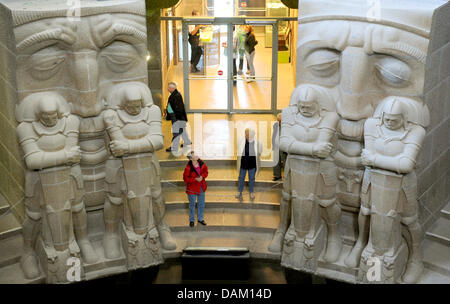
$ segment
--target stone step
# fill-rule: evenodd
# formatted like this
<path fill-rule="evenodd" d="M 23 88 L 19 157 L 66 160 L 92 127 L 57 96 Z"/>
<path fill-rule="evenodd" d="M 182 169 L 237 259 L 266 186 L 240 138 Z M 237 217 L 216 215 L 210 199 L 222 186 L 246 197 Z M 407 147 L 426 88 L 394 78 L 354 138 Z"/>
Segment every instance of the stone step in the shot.
<path fill-rule="evenodd" d="M 22 229 L 21 225 L 17 220 L 14 215 L 11 212 L 0 215 L 0 241 L 16 235 L 21 233 Z"/>
<path fill-rule="evenodd" d="M 0 271 L 0 284 L 41 284 L 45 283 L 45 278 L 42 274 L 42 270 L 41 272 L 41 276 L 37 278 L 30 280 L 25 278 L 19 263 L 15 263 L 2 268 L 1 266 Z"/>
<path fill-rule="evenodd" d="M 263 188 L 255 188 L 255 200 L 250 199 L 249 193 L 244 192 L 241 199 L 236 198 L 237 189 L 234 187 L 208 187 L 205 197 L 206 197 L 206 204 L 205 208 L 225 208 L 230 207 L 230 208 L 253 209 L 268 209 L 279 210 L 279 206 L 281 197 L 281 189 L 272 189 L 269 191 Z M 188 208 L 188 198 L 184 187 L 165 188 L 164 195 L 166 202 L 166 206 L 168 210 L 181 208 L 182 209 Z"/>
<path fill-rule="evenodd" d="M 206 209 L 206 207 L 204 216 L 207 226 L 204 226 L 196 222 L 194 227 L 189 227 L 189 223 L 188 210 L 184 209 L 180 209 L 168 210 L 166 213 L 166 220 L 172 231 L 176 232 L 185 231 L 224 231 L 247 232 L 261 232 L 274 233 L 279 223 L 279 211 L 275 210 L 253 210 L 249 211 L 244 209 L 224 208 L 214 208 Z"/>
<path fill-rule="evenodd" d="M 6 213 L 10 210 L 10 206 L 6 200 L 3 196 L 4 195 L 0 194 L 0 216 Z"/>
<path fill-rule="evenodd" d="M 177 248 L 173 251 L 164 251 L 163 255 L 165 259 L 172 258 L 176 258 L 180 257 L 184 248 L 189 247 L 241 247 L 248 248 L 250 252 L 250 256 L 253 258 L 280 260 L 280 254 L 269 252 L 267 249 L 273 236 L 273 232 L 266 232 L 262 231 L 256 232 L 247 232 L 245 233 L 233 231 L 207 231 L 203 230 L 194 232 L 190 231 L 173 231 L 172 234 L 177 243 Z"/>
<path fill-rule="evenodd" d="M 426 237 L 431 240 L 438 242 L 448 247 L 450 247 L 450 220 L 441 217 L 436 221 L 430 229 L 430 230 L 426 232 Z"/>
<path fill-rule="evenodd" d="M 228 187 L 235 187 L 236 191 L 237 191 L 238 184 L 237 177 L 236 180 L 226 179 L 217 179 L 213 180 L 208 178 L 207 181 L 208 189 L 211 187 L 219 187 L 223 186 Z M 282 181 L 276 181 L 276 182 L 265 180 L 260 180 L 256 179 L 254 187 L 264 187 L 268 191 L 271 189 L 280 189 L 284 186 Z M 166 192 L 166 188 L 174 187 L 177 188 L 185 188 L 186 186 L 185 182 L 180 179 L 176 180 L 161 180 L 161 185 Z M 244 191 L 248 191 L 248 181 L 246 181 Z"/>
<path fill-rule="evenodd" d="M 442 209 L 441 210 L 441 216 L 449 220 L 450 220 L 450 202 Z"/>
<path fill-rule="evenodd" d="M 450 247 L 443 245 L 440 243 L 427 239 L 425 239 L 422 246 L 423 250 L 423 260 L 425 267 L 429 269 L 437 272 L 450 278 Z"/>
<path fill-rule="evenodd" d="M 238 181 L 239 172 L 237 170 L 235 165 L 227 165 L 209 166 L 207 162 L 206 163 L 208 166 L 208 174 L 207 181 L 212 180 L 227 180 Z M 161 180 L 178 180 L 183 181 L 183 175 L 186 164 L 185 162 L 179 166 L 175 167 L 166 167 L 161 168 Z M 260 171 L 256 178 L 257 181 L 272 181 L 273 175 L 273 169 L 270 167 L 263 167 Z"/>
<path fill-rule="evenodd" d="M 236 168 L 236 157 L 232 158 L 210 158 L 212 159 L 205 158 L 201 159 L 206 163 L 207 163 L 208 167 L 223 166 L 228 166 Z M 177 157 L 179 158 L 160 159 L 159 162 L 161 167 L 165 168 L 176 167 L 180 167 L 184 168 L 188 161 L 186 157 Z M 261 160 L 262 166 L 270 167 L 273 162 L 272 160 Z"/>
<path fill-rule="evenodd" d="M 19 234 L 0 241 L 0 268 L 19 262 L 21 256 L 23 251 L 23 238 L 21 234 Z"/>

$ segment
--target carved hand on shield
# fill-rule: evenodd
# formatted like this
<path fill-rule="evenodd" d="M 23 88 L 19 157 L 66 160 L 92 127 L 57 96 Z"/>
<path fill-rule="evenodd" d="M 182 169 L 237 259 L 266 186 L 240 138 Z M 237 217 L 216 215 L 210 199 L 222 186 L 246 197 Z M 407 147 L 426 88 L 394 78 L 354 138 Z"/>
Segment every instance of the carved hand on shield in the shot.
<path fill-rule="evenodd" d="M 313 146 L 313 156 L 315 156 L 321 158 L 325 158 L 331 153 L 333 146 L 331 143 L 325 143 L 321 142 L 323 143 L 318 143 Z"/>
<path fill-rule="evenodd" d="M 365 149 L 363 149 L 361 155 L 361 163 L 366 166 L 373 166 L 374 164 L 375 159 L 375 155 L 369 151 Z"/>
<path fill-rule="evenodd" d="M 75 147 L 71 147 L 70 150 L 67 151 L 67 163 L 71 165 L 72 164 L 76 164 L 80 162 L 81 158 L 81 154 L 80 147 L 78 146 L 73 146 Z"/>
<path fill-rule="evenodd" d="M 111 140 L 110 147 L 112 152 L 114 156 L 119 157 L 120 157 L 129 152 L 129 148 L 127 143 L 123 141 L 113 140 L 112 142 Z"/>

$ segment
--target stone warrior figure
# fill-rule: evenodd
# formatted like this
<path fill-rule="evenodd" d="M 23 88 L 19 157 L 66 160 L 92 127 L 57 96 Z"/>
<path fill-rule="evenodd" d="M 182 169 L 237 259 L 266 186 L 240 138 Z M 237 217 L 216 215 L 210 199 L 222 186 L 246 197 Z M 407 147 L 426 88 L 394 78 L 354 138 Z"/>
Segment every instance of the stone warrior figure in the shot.
<path fill-rule="evenodd" d="M 154 163 L 153 153 L 163 147 L 163 137 L 161 131 L 161 113 L 159 107 L 153 104 L 150 91 L 145 84 L 137 82 L 129 82 L 116 85 L 111 92 L 109 100 L 109 109 L 104 112 L 104 120 L 109 138 L 109 144 L 112 154 L 106 165 L 106 180 L 108 187 L 107 201 L 105 207 L 105 216 L 106 230 L 104 244 L 106 256 L 117 258 L 120 254 L 118 234 L 119 223 L 122 209 L 124 225 L 122 232 L 122 242 L 128 261 L 129 268 L 144 267 L 162 263 L 159 239 L 159 235 L 153 213 L 153 206 L 155 202 L 159 205 L 164 203 L 161 198 L 161 190 L 159 182 L 159 167 Z M 170 236 L 170 230 L 166 227 L 162 227 L 161 235 Z"/>
<path fill-rule="evenodd" d="M 364 127 L 365 147 L 362 154 L 362 162 L 366 167 L 363 180 L 361 199 L 361 214 L 365 217 L 370 217 L 370 234 L 368 244 L 362 253 L 360 264 L 360 279 L 365 280 L 367 270 L 373 262 L 367 263 L 370 258 L 378 258 L 381 266 L 381 281 L 393 283 L 397 281 L 402 272 L 407 252 L 403 245 L 401 223 L 406 226 L 406 237 L 409 253 L 403 278 L 404 283 L 415 283 L 419 278 L 423 269 L 420 247 L 422 236 L 421 227 L 418 220 L 417 181 L 415 171 L 416 159 L 425 136 L 425 128 L 429 122 L 429 113 L 427 107 L 420 102 L 403 97 L 389 96 L 382 101 L 375 112 L 373 118 L 367 120 Z M 360 234 L 358 238 L 368 238 Z"/>
<path fill-rule="evenodd" d="M 280 225 L 270 246 L 280 248 L 284 236 L 284 243 L 282 257 L 282 263 L 287 267 L 298 269 L 308 269 L 314 271 L 317 266 L 317 260 L 323 247 L 322 230 L 320 215 L 324 218 L 328 229 L 326 249 L 324 259 L 329 262 L 333 262 L 338 259 L 342 244 L 338 230 L 338 223 L 341 211 L 335 199 L 336 187 L 336 169 L 332 157 L 334 149 L 335 131 L 339 119 L 336 113 L 334 103 L 325 89 L 312 85 L 301 85 L 295 89 L 292 95 L 289 107 L 283 110 L 282 117 L 282 131 L 280 139 L 280 149 L 288 153 L 283 190 L 283 199 L 281 203 L 281 214 Z M 287 233 L 288 217 L 291 213 L 291 222 Z"/>
<path fill-rule="evenodd" d="M 25 163 L 27 168 L 25 182 L 25 219 L 23 225 L 24 253 L 21 259 L 21 266 L 26 277 L 30 279 L 38 277 L 40 273 L 38 261 L 34 250 L 40 226 L 43 243 L 42 246 L 46 256 L 41 262 L 47 273 L 47 283 L 66 282 L 67 260 L 71 256 L 79 256 L 80 248 L 84 263 L 95 263 L 99 259 L 88 238 L 87 231 L 87 218 L 83 198 L 83 182 L 79 165 L 80 157 L 80 152 L 78 144 L 78 135 L 79 121 L 77 117 L 69 114 L 67 103 L 62 96 L 55 92 L 43 92 L 27 96 L 18 106 L 16 110 L 16 117 L 19 124 L 17 130 L 20 144 L 23 150 Z"/>

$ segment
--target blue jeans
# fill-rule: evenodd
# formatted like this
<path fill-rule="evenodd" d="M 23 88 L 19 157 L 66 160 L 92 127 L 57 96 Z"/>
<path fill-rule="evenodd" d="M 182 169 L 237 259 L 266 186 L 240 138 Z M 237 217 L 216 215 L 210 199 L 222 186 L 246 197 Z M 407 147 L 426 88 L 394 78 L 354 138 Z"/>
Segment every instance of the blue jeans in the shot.
<path fill-rule="evenodd" d="M 203 221 L 204 219 L 205 196 L 205 191 L 204 193 L 202 189 L 201 190 L 200 194 L 188 194 L 189 206 L 189 221 L 191 222 L 195 222 L 195 206 L 197 200 L 197 217 L 198 221 Z"/>
<path fill-rule="evenodd" d="M 255 178 L 256 168 L 250 169 L 243 169 L 241 168 L 240 170 L 238 182 L 238 190 L 241 194 L 242 192 L 244 187 L 245 179 L 247 171 L 248 171 L 249 185 L 249 192 L 251 193 L 255 192 L 254 191 Z"/>

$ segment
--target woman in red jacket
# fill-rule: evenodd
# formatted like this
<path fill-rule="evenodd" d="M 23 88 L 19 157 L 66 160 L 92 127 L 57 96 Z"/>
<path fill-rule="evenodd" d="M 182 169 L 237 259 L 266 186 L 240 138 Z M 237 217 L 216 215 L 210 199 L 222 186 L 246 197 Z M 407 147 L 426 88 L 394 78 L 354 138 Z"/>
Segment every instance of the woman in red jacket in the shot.
<path fill-rule="evenodd" d="M 189 215 L 190 227 L 194 227 L 195 217 L 195 206 L 196 200 L 198 206 L 197 215 L 198 223 L 205 225 L 204 216 L 205 196 L 205 192 L 207 188 L 207 185 L 205 180 L 208 175 L 208 169 L 205 163 L 192 151 L 188 157 L 190 159 L 184 171 L 183 179 L 187 185 L 186 190 L 187 195 L 188 193 L 189 205 Z"/>

